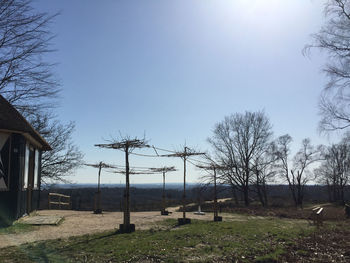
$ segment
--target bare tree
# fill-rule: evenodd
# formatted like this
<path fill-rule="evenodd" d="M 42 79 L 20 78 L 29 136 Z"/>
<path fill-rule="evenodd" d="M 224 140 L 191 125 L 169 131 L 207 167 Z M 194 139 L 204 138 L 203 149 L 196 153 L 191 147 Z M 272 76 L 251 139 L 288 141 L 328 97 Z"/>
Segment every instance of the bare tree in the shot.
<path fill-rule="evenodd" d="M 223 181 L 231 186 L 233 190 L 237 189 L 243 194 L 245 205 L 248 206 L 250 202 L 249 197 L 249 189 L 252 177 L 252 163 L 254 159 L 259 158 L 264 152 L 270 141 L 272 134 L 270 121 L 264 112 L 246 112 L 243 114 L 237 113 L 227 117 L 221 122 L 216 124 L 213 136 L 208 139 L 214 150 L 218 164 L 228 168 L 228 170 L 223 171 L 223 176 L 220 177 Z"/>
<path fill-rule="evenodd" d="M 271 145 L 264 154 L 254 159 L 253 162 L 252 171 L 254 175 L 252 179 L 252 184 L 255 186 L 255 190 L 261 204 L 264 207 L 268 206 L 268 183 L 273 182 L 276 175 L 276 171 L 275 166 L 276 158 L 272 151 L 274 147 Z"/>
<path fill-rule="evenodd" d="M 315 171 L 318 175 L 320 182 L 327 185 L 329 196 L 329 202 L 341 202 L 345 205 L 345 201 L 344 194 L 346 185 L 348 185 L 350 177 L 350 146 L 348 142 L 348 138 L 344 137 L 338 144 L 334 144 L 326 148 L 323 153 L 323 160 L 321 166 Z"/>
<path fill-rule="evenodd" d="M 326 4 L 324 11 L 326 18 L 325 25 L 321 28 L 319 32 L 313 35 L 313 42 L 305 47 L 304 53 L 308 53 L 312 48 L 317 48 L 328 53 L 328 63 L 324 66 L 324 71 L 329 80 L 321 96 L 320 105 L 321 112 L 323 116 L 319 126 L 323 130 L 329 130 L 344 129 L 350 127 L 350 38 L 350 2 L 347 0 L 329 0 Z"/>
<path fill-rule="evenodd" d="M 52 119 L 50 113 L 40 115 L 35 115 L 36 119 L 30 119 L 33 126 L 39 133 L 43 135 L 52 148 L 52 151 L 43 152 L 42 157 L 42 180 L 46 183 L 50 183 L 59 181 L 64 182 L 69 182 L 66 177 L 72 174 L 75 169 L 82 165 L 83 155 L 79 149 L 74 145 L 71 136 L 74 131 L 75 127 L 74 121 L 67 124 L 63 124 Z"/>
<path fill-rule="evenodd" d="M 52 71 L 53 65 L 44 60 L 44 56 L 51 51 L 50 42 L 53 36 L 48 28 L 53 19 L 56 15 L 51 15 L 35 12 L 31 6 L 31 1 L 25 0 L 0 0 L 0 93 L 11 103 L 22 112 L 32 112 L 43 107 L 42 103 L 47 102 L 46 107 L 49 106 L 47 99 L 51 99 L 57 96 L 59 89 L 58 83 Z"/>
<path fill-rule="evenodd" d="M 287 181 L 294 203 L 296 207 L 302 207 L 303 203 L 304 195 L 304 189 L 305 185 L 309 182 L 311 178 L 311 174 L 308 169 L 310 165 L 319 159 L 319 149 L 318 149 L 311 145 L 310 139 L 304 139 L 302 142 L 302 146 L 298 152 L 295 155 L 291 161 L 290 158 L 290 144 L 292 141 L 292 137 L 287 134 L 279 137 L 276 141 L 274 147 L 274 152 L 277 161 L 276 166 L 278 174 Z M 292 166 L 290 166 L 290 162 L 292 162 Z"/>
<path fill-rule="evenodd" d="M 74 124 L 70 123 L 65 125 L 60 123 L 50 112 L 56 104 L 60 89 L 59 83 L 54 73 L 54 64 L 50 63 L 46 61 L 46 55 L 53 51 L 51 47 L 51 41 L 54 36 L 49 29 L 50 25 L 57 14 L 50 15 L 44 12 L 40 13 L 34 10 L 31 6 L 31 0 L 0 0 L 0 94 L 3 96 L 21 112 L 52 146 L 53 151 L 43 153 L 42 164 L 42 175 L 44 180 L 58 180 L 62 179 L 73 171 L 82 161 L 82 154 L 72 142 L 72 134 L 74 130 Z"/>

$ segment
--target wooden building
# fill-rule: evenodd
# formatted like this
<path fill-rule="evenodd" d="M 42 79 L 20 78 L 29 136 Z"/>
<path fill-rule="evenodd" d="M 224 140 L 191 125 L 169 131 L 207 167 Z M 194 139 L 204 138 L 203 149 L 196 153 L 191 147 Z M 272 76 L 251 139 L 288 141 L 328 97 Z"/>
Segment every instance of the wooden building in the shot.
<path fill-rule="evenodd" d="M 0 94 L 0 225 L 6 225 L 26 214 L 38 208 L 40 196 L 41 166 L 41 157 L 42 151 L 52 150 L 50 146 L 17 110 L 5 99 Z"/>

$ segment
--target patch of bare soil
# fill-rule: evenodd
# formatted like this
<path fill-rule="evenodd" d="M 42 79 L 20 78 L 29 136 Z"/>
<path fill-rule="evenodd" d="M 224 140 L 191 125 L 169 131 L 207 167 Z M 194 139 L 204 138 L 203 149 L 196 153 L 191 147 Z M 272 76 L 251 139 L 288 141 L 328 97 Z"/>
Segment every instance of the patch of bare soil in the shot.
<path fill-rule="evenodd" d="M 339 223 L 336 227 L 329 229 L 321 229 L 314 235 L 300 239 L 296 244 L 288 247 L 287 248 L 288 253 L 287 253 L 282 257 L 281 262 L 346 262 L 350 262 L 350 222 Z"/>

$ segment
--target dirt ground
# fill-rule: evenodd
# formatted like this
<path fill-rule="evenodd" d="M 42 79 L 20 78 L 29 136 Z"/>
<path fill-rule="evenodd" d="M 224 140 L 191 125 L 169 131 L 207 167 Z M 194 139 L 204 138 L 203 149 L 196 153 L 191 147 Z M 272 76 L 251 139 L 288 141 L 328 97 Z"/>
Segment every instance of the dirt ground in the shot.
<path fill-rule="evenodd" d="M 17 245 L 25 243 L 52 239 L 65 238 L 87 234 L 91 234 L 111 230 L 118 229 L 123 220 L 123 212 L 105 212 L 101 214 L 94 214 L 89 211 L 57 210 L 39 210 L 34 215 L 53 216 L 61 216 L 65 219 L 57 226 L 48 225 L 34 226 L 32 231 L 10 234 L 0 234 L 0 248 Z M 271 217 L 277 217 L 289 219 L 300 219 L 305 220 L 310 213 L 310 208 L 304 210 L 282 209 L 262 209 L 255 207 L 243 208 L 227 209 L 227 213 L 222 213 L 223 221 L 245 221 L 251 219 Z M 170 207 L 166 210 L 173 212 L 167 216 L 161 216 L 159 211 L 147 212 L 131 212 L 131 223 L 135 224 L 136 229 L 142 230 L 151 228 L 156 229 L 160 227 L 157 222 L 170 218 L 178 218 L 182 217 L 182 212 L 176 212 L 180 207 Z M 340 219 L 344 220 L 344 212 L 342 208 L 326 206 L 325 219 L 329 219 L 333 220 Z M 207 213 L 204 215 L 196 215 L 192 212 L 187 212 L 186 217 L 193 219 L 206 220 L 210 221 L 213 220 L 213 213 Z M 188 207 L 196 210 L 197 206 L 189 203 Z M 206 207 L 207 204 L 203 204 L 202 209 Z M 228 200 L 219 200 L 223 202 Z M 225 203 L 221 203 L 223 207 Z"/>
<path fill-rule="evenodd" d="M 287 245 L 286 249 L 288 252 L 284 254 L 280 260 L 282 262 L 329 262 L 346 263 L 350 262 L 350 233 L 349 222 L 345 221 L 339 223 L 331 229 L 323 229 L 317 232 L 313 235 L 304 237 L 299 239 L 298 242 Z"/>
<path fill-rule="evenodd" d="M 94 214 L 89 211 L 57 210 L 42 210 L 36 212 L 36 215 L 52 215 L 63 216 L 64 218 L 63 222 L 56 226 L 47 225 L 35 226 L 33 231 L 14 234 L 4 234 L 0 235 L 0 248 L 10 246 L 19 245 L 24 243 L 45 240 L 63 238 L 67 238 L 71 236 L 76 236 L 95 233 L 110 230 L 117 229 L 123 220 L 123 212 L 105 212 L 101 214 Z M 136 224 L 136 229 L 142 229 L 159 228 L 156 222 L 171 218 L 177 218 L 182 217 L 182 212 L 175 212 L 176 208 L 169 208 L 168 210 L 173 212 L 168 216 L 161 216 L 159 212 L 131 212 L 131 223 Z M 223 215 L 225 221 L 242 221 L 254 217 L 248 216 L 231 214 Z M 193 219 L 208 220 L 213 220 L 213 213 L 207 213 L 204 215 L 196 215 L 192 212 L 187 212 L 186 217 Z"/>

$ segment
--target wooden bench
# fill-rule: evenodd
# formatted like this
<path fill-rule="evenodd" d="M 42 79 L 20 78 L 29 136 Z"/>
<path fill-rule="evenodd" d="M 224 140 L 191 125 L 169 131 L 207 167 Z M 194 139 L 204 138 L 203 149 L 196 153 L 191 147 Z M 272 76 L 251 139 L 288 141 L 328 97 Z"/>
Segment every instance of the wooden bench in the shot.
<path fill-rule="evenodd" d="M 60 209 L 63 207 L 61 206 L 66 207 L 69 209 L 71 209 L 71 197 L 66 195 L 55 193 L 49 193 L 48 200 L 49 209 L 51 209 L 53 204 L 58 206 L 58 209 Z"/>
<path fill-rule="evenodd" d="M 313 221 L 313 224 L 317 226 L 318 228 L 323 225 L 323 218 L 324 208 L 320 207 L 316 207 L 312 209 L 312 211 L 311 216 L 310 216 Z"/>

